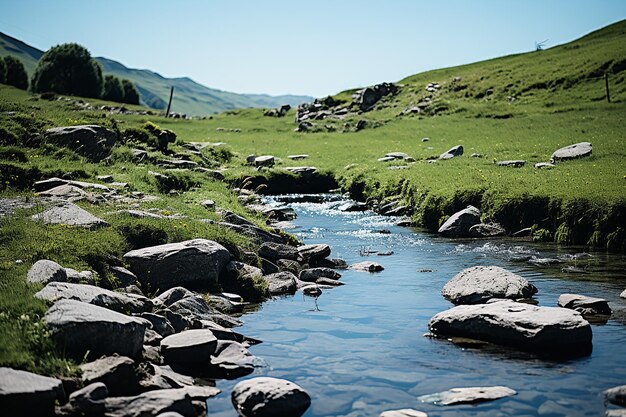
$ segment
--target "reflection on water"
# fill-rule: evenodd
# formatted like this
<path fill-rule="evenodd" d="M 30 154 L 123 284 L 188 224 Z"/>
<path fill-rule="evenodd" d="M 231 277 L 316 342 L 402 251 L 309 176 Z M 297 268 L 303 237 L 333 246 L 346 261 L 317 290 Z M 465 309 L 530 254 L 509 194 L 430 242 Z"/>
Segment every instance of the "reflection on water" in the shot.
<path fill-rule="evenodd" d="M 582 255 L 584 248 L 563 248 L 504 239 L 451 241 L 411 229 L 394 226 L 394 219 L 370 213 L 345 213 L 338 210 L 343 201 L 335 198 L 331 201 L 298 196 L 290 205 L 298 214 L 293 232 L 306 243 L 329 243 L 333 250 L 332 257 L 344 258 L 348 263 L 370 260 L 383 264 L 386 270 L 375 274 L 341 270 L 344 286 L 325 291 L 318 301 L 320 311 L 315 311 L 314 301 L 299 294 L 266 302 L 259 309 L 244 316 L 243 333 L 264 341 L 250 350 L 269 364 L 249 376 L 270 376 L 292 380 L 308 390 L 313 404 L 305 416 L 376 416 L 386 409 L 415 408 L 436 416 L 600 416 L 605 412 L 600 392 L 610 387 L 626 383 L 626 368 L 620 364 L 626 353 L 626 301 L 618 296 L 626 287 L 626 256 L 596 252 Z M 616 313 L 605 325 L 593 325 L 593 351 L 590 356 L 563 362 L 552 362 L 504 349 L 461 347 L 448 342 L 424 337 L 429 319 L 438 312 L 452 307 L 440 294 L 442 286 L 461 269 L 477 265 L 497 265 L 523 275 L 539 289 L 536 299 L 542 306 L 555 306 L 560 294 L 570 292 L 606 298 Z M 418 403 L 418 396 L 458 387 L 504 385 L 519 392 L 515 396 L 484 404 L 444 407 Z M 223 394 L 208 401 L 210 416 L 237 417 L 228 397 L 237 381 L 217 381 Z M 394 251 L 392 256 L 361 255 L 368 251 Z M 588 273 L 561 272 L 567 266 L 582 268 Z M 280 206 L 282 198 L 276 198 L 270 202 Z M 531 262 L 544 259 L 553 261 Z"/>

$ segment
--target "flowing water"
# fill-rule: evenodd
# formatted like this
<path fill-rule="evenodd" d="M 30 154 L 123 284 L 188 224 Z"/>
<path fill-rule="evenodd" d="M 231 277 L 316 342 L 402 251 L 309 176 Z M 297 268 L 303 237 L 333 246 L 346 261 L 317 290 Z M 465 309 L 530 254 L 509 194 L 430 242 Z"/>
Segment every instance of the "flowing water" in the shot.
<path fill-rule="evenodd" d="M 270 300 L 242 317 L 245 325 L 237 330 L 264 342 L 249 349 L 267 364 L 248 377 L 269 376 L 288 379 L 300 385 L 311 395 L 312 405 L 304 416 L 375 416 L 388 409 L 414 408 L 435 416 L 602 416 L 605 409 L 601 392 L 611 386 L 626 384 L 626 368 L 620 363 L 626 356 L 626 301 L 618 296 L 626 287 L 626 256 L 617 254 L 593 253 L 580 255 L 581 248 L 560 248 L 505 239 L 489 240 L 448 240 L 413 229 L 394 226 L 394 218 L 379 216 L 372 212 L 348 213 L 336 210 L 341 201 L 335 199 L 313 203 L 283 196 L 270 199 L 269 204 L 280 205 L 285 200 L 299 214 L 291 231 L 306 243 L 328 243 L 332 248 L 332 255 L 351 263 L 370 260 L 384 265 L 385 271 L 373 274 L 349 270 L 341 271 L 344 286 L 324 291 L 317 301 L 301 294 Z M 541 306 L 554 306 L 561 293 L 576 293 L 608 299 L 615 313 L 608 322 L 593 324 L 593 351 L 590 356 L 564 361 L 552 361 L 505 349 L 468 348 L 425 336 L 429 318 L 453 306 L 439 294 L 443 285 L 462 269 L 478 265 L 498 265 L 524 276 L 540 290 L 535 298 Z M 416 397 L 458 387 L 504 385 L 518 391 L 515 396 L 477 405 L 441 406 L 419 402 Z M 217 381 L 222 394 L 208 401 L 209 416 L 236 417 L 229 395 L 237 381 Z M 560 270 L 568 265 L 582 268 L 591 273 L 566 274 Z M 392 256 L 379 256 L 372 251 L 394 251 Z"/>

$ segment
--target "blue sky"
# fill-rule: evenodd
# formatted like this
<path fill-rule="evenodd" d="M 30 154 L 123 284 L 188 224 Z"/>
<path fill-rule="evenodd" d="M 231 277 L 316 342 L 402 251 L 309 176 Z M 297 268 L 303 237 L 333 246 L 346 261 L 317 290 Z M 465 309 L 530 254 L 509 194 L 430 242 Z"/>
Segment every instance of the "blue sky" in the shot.
<path fill-rule="evenodd" d="M 533 50 L 535 41 L 548 40 L 547 47 L 567 42 L 606 25 L 626 18 L 626 0 L 441 0 L 437 1 L 415 0 L 355 1 L 349 0 L 284 1 L 280 0 L 167 1 L 153 0 L 0 0 L 0 30 L 43 50 L 60 43 L 77 42 L 87 47 L 93 55 L 115 59 L 130 67 L 151 69 L 167 77 L 186 76 L 208 86 L 230 91 L 251 93 L 327 95 L 349 88 L 396 80 L 426 70 L 468 63 L 499 56 Z"/>

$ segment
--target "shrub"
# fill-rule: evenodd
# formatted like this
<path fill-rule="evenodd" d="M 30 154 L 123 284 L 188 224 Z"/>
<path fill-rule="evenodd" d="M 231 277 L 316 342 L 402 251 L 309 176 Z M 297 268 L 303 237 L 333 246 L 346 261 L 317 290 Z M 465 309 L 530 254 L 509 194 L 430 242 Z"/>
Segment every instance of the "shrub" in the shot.
<path fill-rule="evenodd" d="M 104 84 L 102 98 L 106 100 L 117 102 L 123 102 L 124 96 L 124 92 L 122 86 L 122 84 L 118 78 L 111 75 L 106 75 L 104 80 Z"/>
<path fill-rule="evenodd" d="M 121 85 L 123 92 L 123 98 L 122 102 L 129 104 L 139 104 L 140 99 L 139 94 L 135 86 L 131 81 L 124 79 L 121 80 Z"/>
<path fill-rule="evenodd" d="M 138 128 L 128 128 L 124 130 L 122 137 L 126 141 L 132 141 L 140 143 L 147 143 L 150 137 L 150 133 L 144 129 Z"/>
<path fill-rule="evenodd" d="M 8 130 L 3 127 L 0 127 L 0 145 L 6 145 L 10 146 L 19 144 L 19 140 L 17 135 L 14 133 Z"/>
<path fill-rule="evenodd" d="M 5 83 L 24 90 L 28 88 L 28 77 L 21 61 L 11 55 L 4 57 L 4 63 L 6 68 Z"/>

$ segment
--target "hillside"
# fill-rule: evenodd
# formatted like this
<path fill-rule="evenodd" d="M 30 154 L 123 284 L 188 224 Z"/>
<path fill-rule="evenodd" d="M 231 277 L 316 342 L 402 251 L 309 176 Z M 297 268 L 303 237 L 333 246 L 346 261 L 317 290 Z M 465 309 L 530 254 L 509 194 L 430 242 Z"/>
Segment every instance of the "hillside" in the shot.
<path fill-rule="evenodd" d="M 116 61 L 101 57 L 95 58 L 101 65 L 105 74 L 109 74 L 128 79 L 134 82 L 140 94 L 141 103 L 155 109 L 166 109 L 171 86 L 175 86 L 175 94 L 172 106 L 172 111 L 192 115 L 202 115 L 240 108 L 264 108 L 279 107 L 284 104 L 295 106 L 301 103 L 312 100 L 312 97 L 290 95 L 274 96 L 259 94 L 239 94 L 206 87 L 186 77 L 180 78 L 166 78 L 153 71 L 129 68 Z M 0 56 L 13 55 L 19 58 L 24 64 L 29 76 L 34 72 L 39 59 L 44 52 L 34 48 L 19 40 L 0 32 Z"/>

